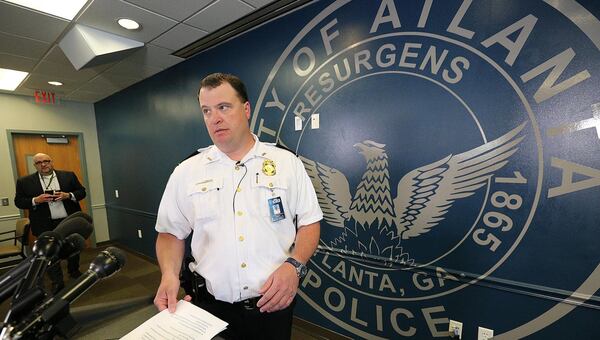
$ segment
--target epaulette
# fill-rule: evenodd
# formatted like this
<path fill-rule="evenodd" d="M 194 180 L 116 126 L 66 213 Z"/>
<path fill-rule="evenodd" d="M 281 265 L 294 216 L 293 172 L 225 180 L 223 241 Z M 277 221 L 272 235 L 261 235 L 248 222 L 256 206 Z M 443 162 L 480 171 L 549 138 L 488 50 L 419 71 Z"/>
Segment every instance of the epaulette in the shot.
<path fill-rule="evenodd" d="M 265 144 L 279 148 L 287 151 L 293 154 L 297 157 L 298 157 L 298 154 L 287 147 L 281 144 L 277 143 L 263 143 Z"/>
<path fill-rule="evenodd" d="M 181 163 L 190 158 L 201 153 L 210 148 L 210 146 L 202 148 L 196 150 L 185 158 L 179 163 Z"/>
<path fill-rule="evenodd" d="M 199 150 L 195 150 L 195 151 L 182 160 L 181 160 L 180 164 L 181 163 L 190 158 L 200 153 L 200 151 Z"/>

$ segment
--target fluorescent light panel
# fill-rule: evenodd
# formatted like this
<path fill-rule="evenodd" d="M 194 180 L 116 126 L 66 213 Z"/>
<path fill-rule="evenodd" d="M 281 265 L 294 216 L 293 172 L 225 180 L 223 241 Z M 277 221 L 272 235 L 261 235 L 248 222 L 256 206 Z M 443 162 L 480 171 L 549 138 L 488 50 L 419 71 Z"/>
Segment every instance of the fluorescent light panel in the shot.
<path fill-rule="evenodd" d="M 17 88 L 28 74 L 28 72 L 25 72 L 8 69 L 0 68 L 0 90 L 4 90 L 13 91 Z"/>
<path fill-rule="evenodd" d="M 5 1 L 36 10 L 45 13 L 69 20 L 72 20 L 75 16 L 85 4 L 88 0 L 5 0 Z"/>

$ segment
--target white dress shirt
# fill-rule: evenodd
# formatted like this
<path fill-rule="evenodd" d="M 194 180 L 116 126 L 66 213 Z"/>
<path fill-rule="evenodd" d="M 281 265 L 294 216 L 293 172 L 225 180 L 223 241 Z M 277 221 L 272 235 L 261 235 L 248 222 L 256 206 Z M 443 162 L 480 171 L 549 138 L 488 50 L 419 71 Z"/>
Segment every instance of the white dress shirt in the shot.
<path fill-rule="evenodd" d="M 201 153 L 181 163 L 173 172 L 168 182 L 159 207 L 156 230 L 162 233 L 169 233 L 180 239 L 184 239 L 193 231 L 191 246 L 195 263 L 190 264 L 190 269 L 196 271 L 206 279 L 207 289 L 216 299 L 228 302 L 234 302 L 258 296 L 258 291 L 270 274 L 274 271 L 290 256 L 296 233 L 295 216 L 299 227 L 320 221 L 323 217 L 314 189 L 301 161 L 294 155 L 271 144 L 262 143 L 254 136 L 256 141 L 254 146 L 240 163 L 231 160 L 215 146 L 202 149 Z M 269 207 L 269 199 L 281 197 L 285 218 L 273 223 Z M 269 171 L 265 164 L 274 164 L 275 174 Z"/>
<path fill-rule="evenodd" d="M 57 177 L 55 172 L 54 171 L 49 175 L 42 175 L 38 173 L 41 185 L 44 190 L 49 190 L 60 191 L 60 184 Z M 48 203 L 52 219 L 66 218 L 68 215 L 62 201 L 52 201 Z M 32 204 L 36 206 L 35 197 L 32 201 Z M 73 196 L 71 193 L 71 199 Z"/>

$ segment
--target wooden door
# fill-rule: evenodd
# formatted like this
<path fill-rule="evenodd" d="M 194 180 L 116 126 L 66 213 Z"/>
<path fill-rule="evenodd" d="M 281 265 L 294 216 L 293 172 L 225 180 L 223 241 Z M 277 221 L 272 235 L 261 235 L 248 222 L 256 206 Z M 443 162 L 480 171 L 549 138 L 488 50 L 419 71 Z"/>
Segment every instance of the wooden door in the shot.
<path fill-rule="evenodd" d="M 43 153 L 47 154 L 52 158 L 54 168 L 58 170 L 65 170 L 74 172 L 82 184 L 84 183 L 81 165 L 78 135 L 63 135 L 69 142 L 65 144 L 59 143 L 48 143 L 46 139 L 47 135 L 39 134 L 13 133 L 12 139 L 18 177 L 25 176 L 35 171 L 32 162 L 32 157 L 38 153 Z M 86 199 L 79 201 L 83 211 L 89 214 L 88 200 Z M 25 209 L 25 217 L 29 211 Z"/>

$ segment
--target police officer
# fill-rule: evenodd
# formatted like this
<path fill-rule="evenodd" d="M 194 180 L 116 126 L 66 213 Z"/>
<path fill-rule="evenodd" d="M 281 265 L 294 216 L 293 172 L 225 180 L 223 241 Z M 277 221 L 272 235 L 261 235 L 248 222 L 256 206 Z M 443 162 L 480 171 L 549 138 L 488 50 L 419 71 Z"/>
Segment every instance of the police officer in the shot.
<path fill-rule="evenodd" d="M 205 124 L 214 145 L 200 150 L 198 154 L 181 163 L 173 172 L 168 182 L 159 207 L 156 229 L 159 233 L 156 244 L 156 249 L 162 277 L 154 302 L 159 310 L 175 311 L 180 283 L 179 274 L 184 253 L 185 238 L 193 231 L 191 250 L 195 261 L 190 264 L 190 269 L 205 278 L 208 297 L 199 303 L 201 307 L 229 323 L 228 329 L 220 336 L 229 339 L 290 339 L 294 302 L 300 279 L 306 274 L 306 263 L 316 249 L 319 239 L 322 215 L 313 186 L 300 160 L 290 152 L 260 141 L 250 130 L 249 121 L 251 110 L 244 84 L 236 76 L 217 73 L 208 76 L 202 80 L 198 96 Z"/>

